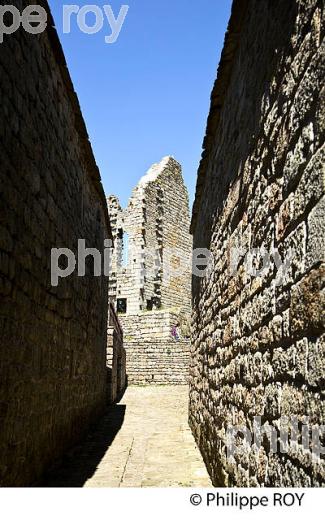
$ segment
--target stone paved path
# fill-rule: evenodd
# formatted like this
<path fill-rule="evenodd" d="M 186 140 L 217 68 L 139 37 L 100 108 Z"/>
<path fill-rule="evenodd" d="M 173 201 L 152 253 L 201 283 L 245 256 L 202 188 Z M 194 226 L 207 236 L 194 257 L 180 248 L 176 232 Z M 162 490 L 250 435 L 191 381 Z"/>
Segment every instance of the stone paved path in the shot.
<path fill-rule="evenodd" d="M 48 486 L 125 487 L 189 487 L 193 486 L 206 487 L 211 485 L 205 466 L 187 423 L 188 389 L 184 386 L 161 386 L 129 387 L 120 403 L 110 407 L 108 413 L 86 440 L 69 454 L 62 467 L 48 477 L 43 485 Z"/>

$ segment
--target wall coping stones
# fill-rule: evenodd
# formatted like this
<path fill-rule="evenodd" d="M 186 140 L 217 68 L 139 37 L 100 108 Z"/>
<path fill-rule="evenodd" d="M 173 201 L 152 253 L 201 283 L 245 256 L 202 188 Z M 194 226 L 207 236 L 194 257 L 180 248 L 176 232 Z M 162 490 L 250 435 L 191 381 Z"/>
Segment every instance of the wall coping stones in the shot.
<path fill-rule="evenodd" d="M 205 179 L 211 151 L 214 139 L 219 123 L 221 113 L 229 84 L 231 78 L 234 60 L 240 39 L 240 35 L 248 5 L 248 0 L 234 0 L 230 19 L 225 37 L 225 40 L 218 69 L 217 77 L 211 95 L 211 99 L 210 110 L 207 122 L 206 133 L 202 146 L 203 150 L 198 172 L 195 197 L 192 213 L 190 232 L 194 234 L 196 227 L 197 217 L 201 203 L 201 199 L 205 183 Z"/>
<path fill-rule="evenodd" d="M 48 23 L 46 31 L 38 37 L 42 38 L 46 33 L 53 52 L 54 57 L 57 63 L 61 73 L 63 84 L 65 85 L 70 102 L 73 109 L 75 121 L 74 125 L 79 136 L 82 150 L 84 151 L 83 158 L 87 167 L 91 181 L 99 197 L 99 199 L 104 210 L 105 220 L 108 233 L 108 238 L 112 239 L 112 234 L 105 193 L 102 185 L 100 172 L 95 159 L 84 119 L 82 114 L 78 97 L 74 89 L 73 83 L 68 69 L 64 53 L 58 35 L 53 17 L 47 0 L 39 0 L 38 4 L 42 6 L 46 11 L 48 16 Z"/>

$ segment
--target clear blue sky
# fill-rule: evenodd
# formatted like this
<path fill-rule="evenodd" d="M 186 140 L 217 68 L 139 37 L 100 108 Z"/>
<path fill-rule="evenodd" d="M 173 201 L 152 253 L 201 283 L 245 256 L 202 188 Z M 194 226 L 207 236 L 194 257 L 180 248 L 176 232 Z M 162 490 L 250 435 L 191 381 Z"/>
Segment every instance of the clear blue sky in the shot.
<path fill-rule="evenodd" d="M 152 163 L 160 161 L 163 156 L 172 155 L 182 164 L 184 178 L 189 190 L 191 205 L 194 195 L 198 165 L 200 159 L 210 101 L 210 95 L 219 61 L 231 8 L 231 0 L 103 0 L 93 1 L 75 0 L 71 2 L 81 7 L 90 4 L 101 6 L 110 4 L 116 17 L 123 3 L 129 5 L 129 10 L 117 42 L 113 44 L 106 44 L 103 38 L 111 33 L 106 17 L 102 31 L 92 35 L 83 34 L 78 28 L 75 14 L 71 19 L 71 34 L 63 34 L 62 6 L 69 3 L 61 0 L 49 0 L 75 88 L 77 92 L 97 163 L 100 169 L 106 195 L 113 193 L 120 197 L 121 204 L 125 206 L 133 188 Z M 89 26 L 95 18 L 89 14 Z"/>

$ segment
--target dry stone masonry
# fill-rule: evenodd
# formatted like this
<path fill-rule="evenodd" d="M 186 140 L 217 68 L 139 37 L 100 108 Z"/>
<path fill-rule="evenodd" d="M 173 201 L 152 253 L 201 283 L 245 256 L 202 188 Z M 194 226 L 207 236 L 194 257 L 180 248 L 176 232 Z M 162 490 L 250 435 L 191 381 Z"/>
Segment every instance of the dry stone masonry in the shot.
<path fill-rule="evenodd" d="M 144 312 L 134 315 L 122 316 L 124 335 L 124 340 L 127 350 L 127 369 L 128 381 L 139 384 L 183 384 L 188 383 L 189 351 L 189 340 L 188 317 L 186 323 L 182 319 L 179 334 L 181 338 L 177 341 L 171 337 L 171 329 L 180 321 L 180 315 L 177 309 L 173 310 Z"/>
<path fill-rule="evenodd" d="M 60 457 L 66 449 L 76 442 L 103 411 L 107 398 L 106 345 L 107 313 L 107 282 L 105 278 L 93 277 L 89 265 L 85 278 L 73 275 L 60 280 L 58 287 L 51 287 L 51 247 L 64 247 L 76 252 L 78 239 L 85 239 L 88 247 L 97 248 L 102 254 L 105 239 L 110 237 L 106 201 L 78 103 L 52 21 L 45 33 L 36 36 L 19 29 L 0 45 L 0 135 L 1 139 L 0 210 L 0 457 L 0 486 L 27 485 L 38 479 L 44 470 Z"/>
<path fill-rule="evenodd" d="M 215 486 L 325 486 L 324 437 L 304 438 L 325 425 L 324 262 L 324 158 L 325 91 L 324 0 L 235 0 L 211 102 L 191 224 L 191 235 L 187 193 L 179 163 L 169 156 L 151 167 L 135 188 L 125 210 L 114 195 L 106 199 L 77 99 L 47 4 L 40 0 L 48 12 L 48 29 L 36 36 L 19 29 L 0 45 L 0 159 L 0 486 L 24 486 L 39 482 L 43 473 L 79 440 L 104 411 L 107 402 L 114 403 L 122 394 L 128 380 L 132 384 L 181 385 L 190 382 L 189 423 Z M 192 450 L 185 481 L 177 469 L 173 483 L 190 482 L 191 471 L 202 464 L 176 414 L 175 396 L 184 404 L 184 388 L 132 389 L 127 406 L 150 401 L 145 413 L 155 449 L 169 450 L 175 442 Z M 87 258 L 86 275 L 60 278 L 57 288 L 51 285 L 51 248 L 67 248 L 76 254 L 80 238 L 103 255 L 105 239 L 113 239 L 110 278 L 95 275 L 91 256 Z M 126 463 L 113 469 L 113 480 L 137 483 L 131 466 L 145 460 L 143 449 L 149 438 L 146 432 L 143 439 L 130 436 L 131 448 L 109 452 L 95 480 L 100 483 L 108 461 L 127 453 Z M 252 436 L 256 418 L 279 434 L 284 418 L 300 429 L 295 443 L 273 445 L 264 434 L 260 447 Z M 190 279 L 193 241 L 195 248 L 208 248 L 212 252 L 206 277 Z M 170 442 L 164 431 L 156 432 L 158 424 L 150 406 L 159 405 L 159 399 L 165 402 L 156 417 L 168 420 L 170 429 L 182 434 Z M 112 426 L 113 406 L 104 421 L 105 443 L 123 420 L 123 413 Z M 143 432 L 142 410 L 127 411 L 127 424 Z M 252 433 L 245 447 L 237 435 L 229 451 L 229 427 Z M 159 475 L 155 484 L 170 482 Z M 31 2 L 17 1 L 21 10 Z M 152 485 L 150 476 L 140 482 Z M 92 454 L 101 447 L 91 445 Z M 139 451 L 132 451 L 140 440 Z M 205 475 L 199 482 L 209 483 Z"/>
<path fill-rule="evenodd" d="M 160 163 L 152 166 L 145 176 L 141 178 L 133 193 L 126 209 L 121 208 L 118 199 L 114 196 L 108 197 L 108 205 L 115 247 L 112 251 L 112 262 L 109 291 L 110 299 L 116 306 L 124 331 L 124 342 L 127 354 L 127 364 L 128 382 L 133 383 L 186 383 L 188 375 L 189 353 L 189 318 L 191 306 L 191 261 L 192 241 L 189 231 L 188 193 L 183 181 L 180 165 L 172 157 L 165 157 Z M 171 335 L 173 328 L 177 331 L 177 338 Z"/>
<path fill-rule="evenodd" d="M 123 342 L 123 332 L 114 307 L 111 302 L 109 305 L 109 313 L 107 337 L 107 358 L 106 360 L 108 372 L 108 381 L 107 385 L 108 395 L 108 403 L 114 403 L 119 399 L 125 389 L 127 380 L 126 379 L 126 354 Z"/>
<path fill-rule="evenodd" d="M 212 97 L 203 154 L 199 171 L 192 223 L 195 247 L 207 247 L 214 255 L 214 265 L 206 279 L 194 278 L 190 386 L 190 423 L 214 484 L 218 486 L 317 486 L 325 484 L 324 455 L 319 463 L 311 457 L 312 444 L 302 450 L 300 437 L 297 450 L 292 444 L 286 453 L 281 453 L 278 444 L 276 453 L 271 453 L 270 443 L 264 440 L 259 451 L 252 446 L 235 450 L 233 459 L 227 458 L 226 435 L 229 426 L 245 427 L 252 432 L 254 416 L 261 417 L 262 426 L 268 424 L 279 430 L 281 417 L 297 418 L 300 427 L 307 416 L 310 428 L 325 424 L 325 357 L 323 309 L 324 261 L 324 121 L 324 3 L 316 0 L 249 0 L 235 1 Z M 289 267 L 278 276 L 278 268 L 273 257 L 260 275 L 253 276 L 244 251 L 277 251 L 282 260 L 289 259 Z M 241 248 L 243 252 L 233 270 L 233 254 Z M 255 255 L 255 268 L 262 268 Z"/>

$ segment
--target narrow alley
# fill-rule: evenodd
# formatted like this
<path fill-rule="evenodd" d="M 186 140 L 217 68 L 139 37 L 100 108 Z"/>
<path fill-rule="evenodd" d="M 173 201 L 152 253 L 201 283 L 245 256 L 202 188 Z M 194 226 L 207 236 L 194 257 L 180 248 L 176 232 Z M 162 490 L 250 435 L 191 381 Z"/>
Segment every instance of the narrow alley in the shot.
<path fill-rule="evenodd" d="M 42 485 L 48 487 L 204 487 L 211 486 L 211 482 L 201 456 L 188 425 L 188 386 L 130 386 L 126 391 L 120 403 L 110 406 L 106 415 L 88 436 L 85 441 L 67 455 L 61 467 L 49 474 Z"/>
<path fill-rule="evenodd" d="M 0 6 L 0 488 L 46 488 L 42 500 L 47 501 L 47 488 L 101 488 L 108 506 L 104 513 L 124 518 L 123 506 L 135 507 L 127 498 L 133 488 L 170 488 L 186 488 L 186 518 L 203 513 L 204 493 L 193 504 L 188 488 L 265 489 L 325 488 L 325 217 L 325 0 L 225 0 L 204 2 L 204 9 L 190 7 L 186 1 L 131 1 L 124 24 L 110 5 L 105 6 L 121 30 L 113 47 L 97 34 L 103 9 L 97 5 L 63 6 L 53 0 L 17 0 Z M 81 516 L 72 490 L 73 513 L 54 514 L 52 499 L 41 512 L 50 520 Z M 8 518 L 13 519 L 12 506 L 26 501 L 8 495 Z M 126 488 L 115 512 L 110 503 L 119 488 Z M 69 9 L 75 31 L 66 33 Z M 29 494 L 33 512 L 42 502 Z M 96 516 L 93 506 L 85 518 Z"/>

